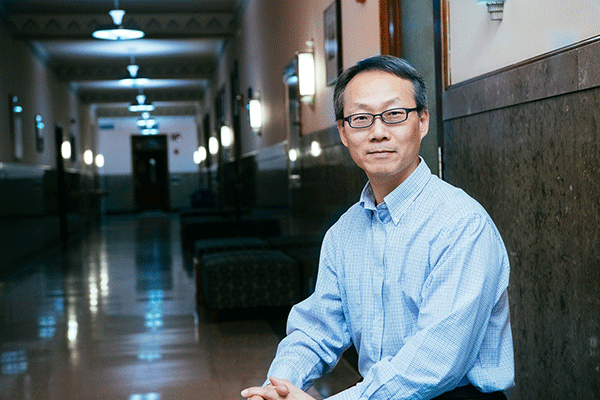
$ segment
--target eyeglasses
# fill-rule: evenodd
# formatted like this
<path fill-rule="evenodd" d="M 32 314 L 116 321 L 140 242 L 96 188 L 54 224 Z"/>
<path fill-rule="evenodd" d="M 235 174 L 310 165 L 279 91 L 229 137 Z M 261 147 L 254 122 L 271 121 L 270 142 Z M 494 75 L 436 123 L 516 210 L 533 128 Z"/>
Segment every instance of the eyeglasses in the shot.
<path fill-rule="evenodd" d="M 370 127 L 374 122 L 376 117 L 380 117 L 383 122 L 387 124 L 397 124 L 405 121 L 411 111 L 417 111 L 420 109 L 418 108 L 396 108 L 385 111 L 379 114 L 363 113 L 359 113 L 343 118 L 344 121 L 348 122 L 349 126 L 352 128 L 358 129 Z"/>

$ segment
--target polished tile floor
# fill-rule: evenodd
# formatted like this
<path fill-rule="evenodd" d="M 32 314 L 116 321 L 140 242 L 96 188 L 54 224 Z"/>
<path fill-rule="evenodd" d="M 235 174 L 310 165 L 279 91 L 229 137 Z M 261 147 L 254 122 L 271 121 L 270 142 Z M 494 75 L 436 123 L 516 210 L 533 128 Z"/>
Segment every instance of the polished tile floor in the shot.
<path fill-rule="evenodd" d="M 240 399 L 241 388 L 262 383 L 280 338 L 276 326 L 281 326 L 281 321 L 268 320 L 258 316 L 241 318 L 226 317 L 216 322 L 209 321 L 200 309 L 196 311 L 194 278 L 181 251 L 178 220 L 175 214 L 148 213 L 139 215 L 111 217 L 64 251 L 51 251 L 32 260 L 26 272 L 0 282 L 0 400 L 35 399 L 51 400 L 90 399 L 131 400 Z M 343 360 L 329 377 L 319 380 L 310 393 L 317 398 L 326 397 L 354 383 L 359 375 Z"/>

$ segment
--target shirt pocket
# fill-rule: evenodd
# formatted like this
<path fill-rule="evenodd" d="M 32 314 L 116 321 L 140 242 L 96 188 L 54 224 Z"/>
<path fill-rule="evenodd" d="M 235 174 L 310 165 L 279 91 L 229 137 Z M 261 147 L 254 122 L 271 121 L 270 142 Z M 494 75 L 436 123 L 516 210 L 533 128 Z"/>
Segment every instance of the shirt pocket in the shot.
<path fill-rule="evenodd" d="M 363 288 L 359 279 L 355 278 L 345 278 L 340 280 L 340 287 L 342 295 L 342 307 L 348 328 L 352 336 L 355 340 L 360 337 L 363 326 L 363 304 L 362 300 L 363 294 Z"/>

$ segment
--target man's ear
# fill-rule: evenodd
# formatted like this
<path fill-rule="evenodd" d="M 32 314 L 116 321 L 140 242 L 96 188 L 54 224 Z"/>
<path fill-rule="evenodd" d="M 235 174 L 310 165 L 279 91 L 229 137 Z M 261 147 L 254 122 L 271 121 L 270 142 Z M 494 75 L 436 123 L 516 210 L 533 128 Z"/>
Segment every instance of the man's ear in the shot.
<path fill-rule="evenodd" d="M 423 109 L 420 114 L 419 117 L 419 126 L 421 138 L 421 140 L 427 135 L 429 128 L 430 115 L 427 109 Z"/>
<path fill-rule="evenodd" d="M 345 147 L 348 147 L 347 142 L 346 134 L 345 129 L 344 121 L 342 120 L 338 120 L 337 123 L 338 132 L 340 136 L 340 138 Z"/>

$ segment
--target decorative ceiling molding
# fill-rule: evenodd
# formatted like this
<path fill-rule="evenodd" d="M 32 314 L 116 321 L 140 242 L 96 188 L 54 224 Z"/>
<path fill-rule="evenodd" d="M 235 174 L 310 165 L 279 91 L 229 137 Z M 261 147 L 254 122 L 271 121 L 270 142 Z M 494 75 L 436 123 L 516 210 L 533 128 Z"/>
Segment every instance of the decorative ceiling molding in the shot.
<path fill-rule="evenodd" d="M 146 96 L 146 104 L 157 101 L 164 102 L 197 101 L 202 101 L 204 98 L 205 90 L 202 88 L 174 88 L 170 89 L 143 89 Z M 92 104 L 93 103 L 130 103 L 137 104 L 134 97 L 139 93 L 138 89 L 125 89 L 117 91 L 113 90 L 108 91 L 92 90 L 82 90 L 78 92 L 79 99 L 84 103 Z"/>
<path fill-rule="evenodd" d="M 197 116 L 199 106 L 187 105 L 183 106 L 157 106 L 154 111 L 151 112 L 152 116 Z M 133 113 L 129 111 L 127 107 L 122 107 L 118 108 L 112 107 L 96 107 L 96 116 L 99 118 L 133 117 L 139 117 L 141 113 Z"/>
<path fill-rule="evenodd" d="M 180 13 L 152 14 L 125 14 L 124 25 L 133 25 L 144 31 L 147 38 L 185 38 L 228 37 L 234 34 L 237 22 L 233 13 L 229 12 L 213 12 L 209 13 L 192 13 L 188 14 Z M 93 31 L 99 27 L 106 25 L 113 25 L 109 15 L 87 14 L 62 14 L 58 15 L 44 14 L 11 14 L 9 18 L 16 38 L 28 39 L 61 38 L 80 38 L 89 39 Z"/>
<path fill-rule="evenodd" d="M 127 64 L 120 65 L 78 64 L 58 64 L 51 67 L 62 82 L 78 81 L 105 80 L 117 80 L 128 77 Z M 201 63 L 178 64 L 173 62 L 166 64 L 142 64 L 137 75 L 152 79 L 211 79 L 215 68 L 213 60 Z"/>

